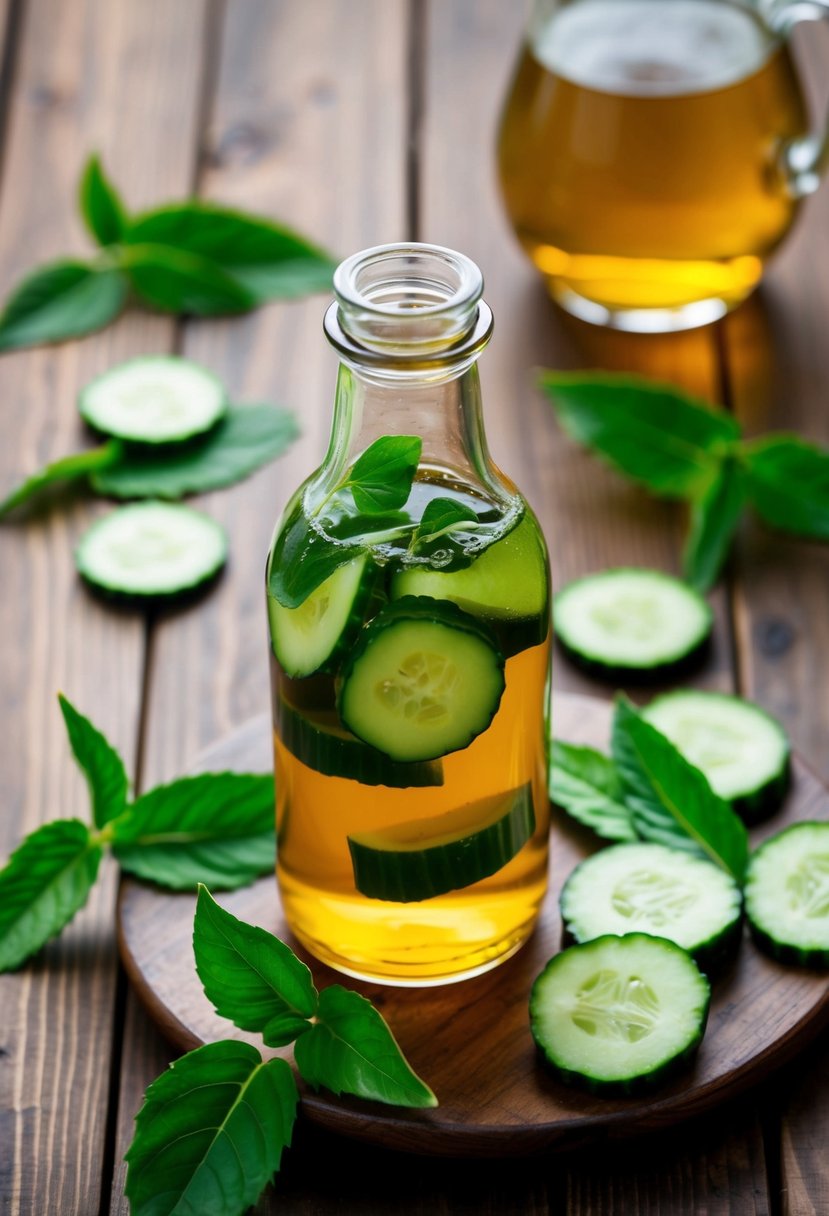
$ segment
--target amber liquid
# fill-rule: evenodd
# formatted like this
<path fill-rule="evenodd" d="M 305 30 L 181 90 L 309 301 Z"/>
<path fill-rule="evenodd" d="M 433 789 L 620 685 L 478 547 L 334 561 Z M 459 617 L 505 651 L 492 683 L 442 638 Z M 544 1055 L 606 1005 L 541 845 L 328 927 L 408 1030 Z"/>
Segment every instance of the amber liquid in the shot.
<path fill-rule="evenodd" d="M 788 49 L 775 43 L 751 13 L 738 6 L 709 0 L 578 0 L 555 14 L 524 50 L 504 113 L 499 140 L 500 177 L 507 211 L 524 248 L 547 280 L 553 295 L 569 310 L 601 323 L 627 311 L 698 309 L 698 322 L 713 318 L 743 299 L 760 279 L 765 261 L 791 225 L 796 204 L 786 193 L 774 162 L 782 141 L 804 134 L 808 121 Z"/>

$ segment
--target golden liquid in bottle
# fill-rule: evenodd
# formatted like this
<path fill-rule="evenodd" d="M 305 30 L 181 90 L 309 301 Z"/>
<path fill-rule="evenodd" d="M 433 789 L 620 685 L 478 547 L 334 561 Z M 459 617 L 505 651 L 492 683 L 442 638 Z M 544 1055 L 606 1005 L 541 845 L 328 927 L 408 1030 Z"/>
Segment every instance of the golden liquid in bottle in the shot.
<path fill-rule="evenodd" d="M 790 55 L 745 8 L 712 0 L 575 0 L 534 33 L 521 58 L 502 120 L 499 142 L 500 179 L 507 210 L 520 241 L 561 304 L 589 320 L 608 321 L 607 314 L 712 305 L 697 321 L 712 319 L 744 298 L 761 278 L 764 262 L 789 228 L 796 205 L 786 193 L 774 164 L 781 142 L 804 133 L 808 121 Z"/>

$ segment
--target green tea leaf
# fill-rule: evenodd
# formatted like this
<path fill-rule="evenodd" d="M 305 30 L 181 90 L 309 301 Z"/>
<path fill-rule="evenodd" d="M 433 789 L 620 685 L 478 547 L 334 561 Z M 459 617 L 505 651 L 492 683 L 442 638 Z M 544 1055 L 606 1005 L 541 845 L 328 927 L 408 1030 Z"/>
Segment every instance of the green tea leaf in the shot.
<path fill-rule="evenodd" d="M 824 542 L 829 539 L 829 451 L 810 444 L 795 435 L 777 434 L 745 444 L 743 450 L 746 461 L 746 482 L 750 501 L 760 516 L 771 526 Z"/>
<path fill-rule="evenodd" d="M 151 790 L 132 803 L 129 814 L 114 822 L 113 852 L 124 870 L 174 890 L 195 889 L 200 882 L 217 889 L 234 889 L 272 871 L 275 863 L 275 818 L 273 776 L 242 774 L 227 772 L 186 777 Z"/>
<path fill-rule="evenodd" d="M 95 492 L 121 498 L 154 498 L 177 499 L 186 495 L 220 488 L 244 479 L 257 469 L 281 455 L 299 433 L 294 415 L 285 409 L 264 405 L 232 406 L 226 415 L 204 438 L 167 452 L 124 447 L 116 461 L 96 471 L 90 481 Z"/>
<path fill-rule="evenodd" d="M 112 439 L 101 446 L 60 458 L 26 479 L 0 503 L 0 518 L 35 498 L 44 490 L 55 484 L 77 480 L 109 467 L 122 456 L 121 444 Z"/>
<path fill-rule="evenodd" d="M 714 793 L 702 772 L 686 760 L 672 743 L 641 716 L 624 697 L 617 698 L 612 734 L 613 756 L 625 790 L 626 801 L 631 810 L 633 824 L 640 837 L 703 856 L 716 863 L 741 883 L 748 858 L 748 844 L 745 826 L 726 802 Z"/>
<path fill-rule="evenodd" d="M 249 311 L 256 306 L 257 296 L 214 263 L 202 257 L 163 245 L 142 244 L 122 248 L 120 265 L 127 271 L 136 294 L 151 307 L 166 312 L 203 316 L 224 315 Z"/>
<path fill-rule="evenodd" d="M 117 243 L 122 239 L 127 223 L 126 212 L 119 195 L 114 186 L 105 176 L 98 156 L 94 155 L 87 161 L 80 184 L 79 199 L 81 213 L 93 238 L 103 247 Z"/>
<path fill-rule="evenodd" d="M 372 443 L 354 463 L 342 487 L 350 488 L 358 511 L 371 514 L 397 510 L 403 506 L 408 499 L 421 454 L 422 440 L 416 436 L 382 436 Z"/>
<path fill-rule="evenodd" d="M 417 1107 L 435 1107 L 438 1101 L 429 1088 L 411 1069 L 383 1018 L 370 1002 L 355 992 L 334 984 L 320 992 L 317 1020 L 310 1031 L 297 1040 L 294 1049 L 295 1061 L 303 1078 L 317 1090 L 322 1084 L 337 1095 L 346 1092 L 360 1097 L 402 1106 Z"/>
<path fill-rule="evenodd" d="M 290 1066 L 282 1058 L 263 1062 L 255 1048 L 242 1042 L 222 1041 L 203 1046 L 177 1060 L 146 1091 L 145 1100 L 137 1116 L 134 1137 L 125 1157 L 128 1165 L 125 1189 L 134 1216 L 240 1216 L 254 1203 L 279 1168 L 283 1149 L 290 1144 L 299 1099 Z"/>
<path fill-rule="evenodd" d="M 291 230 L 256 216 L 202 202 L 192 202 L 164 207 L 136 217 L 124 238 L 131 244 L 162 246 L 185 252 L 212 263 L 260 303 L 268 299 L 296 297 L 310 292 L 330 290 L 336 260 Z"/>
<path fill-rule="evenodd" d="M 741 432 L 735 420 L 723 411 L 712 409 L 673 386 L 657 384 L 637 377 L 597 372 L 544 372 L 540 383 L 553 404 L 563 428 L 573 439 L 592 448 L 625 475 L 647 486 L 650 490 L 665 497 L 688 498 L 701 493 L 723 455 L 738 441 Z"/>
<path fill-rule="evenodd" d="M 68 260 L 53 263 L 35 270 L 16 287 L 7 301 L 0 319 L 0 351 L 59 341 L 87 334 L 104 326 L 119 314 L 126 299 L 127 281 L 121 273 L 114 269 L 98 268 L 79 261 Z"/>
<path fill-rule="evenodd" d="M 197 971 L 206 995 L 220 1016 L 227 1018 L 241 1029 L 261 1032 L 266 1044 L 279 1047 L 291 1042 L 311 1028 L 309 1020 L 317 1011 L 317 995 L 310 971 L 283 942 L 263 929 L 240 921 L 214 901 L 205 887 L 200 885 L 195 916 L 193 942 Z"/>
<path fill-rule="evenodd" d="M 437 497 L 428 503 L 414 532 L 409 547 L 411 551 L 422 545 L 430 544 L 464 524 L 478 524 L 477 514 L 471 508 L 454 499 Z"/>
<path fill-rule="evenodd" d="M 602 838 L 619 841 L 633 841 L 638 838 L 632 824 L 630 811 L 624 801 L 622 785 L 612 760 L 593 748 L 569 744 L 552 739 L 549 779 L 549 793 L 552 801 L 580 823 L 592 829 Z"/>
<path fill-rule="evenodd" d="M 361 546 L 347 544 L 333 545 L 318 533 L 309 521 L 300 502 L 276 542 L 268 578 L 268 591 L 283 607 L 298 608 L 313 591 L 342 565 L 360 554 Z"/>
<path fill-rule="evenodd" d="M 16 967 L 62 930 L 85 903 L 95 880 L 102 855 L 102 848 L 95 843 L 88 827 L 77 819 L 54 821 L 43 826 L 24 839 L 0 874 L 0 971 L 7 971 Z"/>
<path fill-rule="evenodd" d="M 58 698 L 73 753 L 87 780 L 91 798 L 94 824 L 100 828 L 123 812 L 126 807 L 128 792 L 128 778 L 120 755 L 86 717 L 79 713 L 62 693 Z"/>
<path fill-rule="evenodd" d="M 683 553 L 683 570 L 685 579 L 700 593 L 706 593 L 715 583 L 727 556 L 730 544 L 740 519 L 746 499 L 746 489 L 740 466 L 733 459 L 726 459 L 715 473 L 710 484 L 691 504 L 690 529 Z"/>

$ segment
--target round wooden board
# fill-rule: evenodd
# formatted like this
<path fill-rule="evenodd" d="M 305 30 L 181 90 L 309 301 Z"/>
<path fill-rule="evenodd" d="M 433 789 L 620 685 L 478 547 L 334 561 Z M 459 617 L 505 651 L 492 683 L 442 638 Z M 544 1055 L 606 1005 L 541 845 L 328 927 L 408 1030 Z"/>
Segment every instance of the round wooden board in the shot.
<path fill-rule="evenodd" d="M 707 1032 L 694 1068 L 647 1099 L 602 1100 L 562 1086 L 541 1067 L 528 1029 L 527 1002 L 531 982 L 560 946 L 561 929 L 557 900 L 562 883 L 575 864 L 596 845 L 591 834 L 557 816 L 553 828 L 550 890 L 536 933 L 514 957 L 483 976 L 444 987 L 419 989 L 393 988 L 346 979 L 314 960 L 293 940 L 284 920 L 273 878 L 218 898 L 233 913 L 286 939 L 311 968 L 318 987 L 341 981 L 363 993 L 382 1010 L 411 1064 L 436 1092 L 441 1105 L 434 1111 L 411 1111 L 302 1089 L 302 1107 L 308 1118 L 333 1130 L 395 1148 L 436 1155 L 505 1155 L 573 1144 L 598 1136 L 647 1131 L 708 1110 L 778 1067 L 817 1032 L 829 1009 L 829 985 L 824 974 L 782 967 L 761 955 L 747 939 L 735 965 L 715 982 Z M 119 940 L 124 963 L 140 996 L 167 1035 L 184 1050 L 220 1038 L 236 1037 L 261 1045 L 261 1040 L 236 1030 L 212 1011 L 195 973 L 191 943 L 194 896 L 171 894 L 134 880 L 123 881 L 119 904 Z M 260 772 L 270 766 L 270 724 L 263 715 L 204 752 L 192 771 L 235 769 Z M 557 694 L 554 699 L 555 734 L 566 740 L 607 748 L 611 705 L 595 698 Z M 829 793 L 802 762 L 795 759 L 793 789 L 783 811 L 754 834 L 755 842 L 797 819 L 829 817 Z M 290 1055 L 290 1047 L 274 1054 Z"/>

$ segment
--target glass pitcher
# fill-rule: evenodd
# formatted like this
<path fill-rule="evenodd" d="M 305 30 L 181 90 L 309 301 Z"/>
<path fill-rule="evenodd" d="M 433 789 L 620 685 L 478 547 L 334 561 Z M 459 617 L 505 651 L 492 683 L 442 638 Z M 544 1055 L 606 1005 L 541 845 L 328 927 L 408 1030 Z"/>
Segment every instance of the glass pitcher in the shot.
<path fill-rule="evenodd" d="M 511 955 L 531 932 L 546 887 L 548 818 L 545 715 L 550 645 L 548 558 L 540 528 L 519 491 L 492 463 L 484 435 L 476 360 L 492 334 L 492 314 L 481 298 L 482 274 L 467 257 L 436 246 L 412 244 L 372 248 L 345 261 L 334 274 L 335 299 L 325 316 L 325 333 L 341 357 L 330 446 L 324 463 L 295 493 L 277 525 L 267 565 L 277 803 L 278 880 L 285 913 L 295 935 L 317 958 L 349 974 L 395 984 L 434 984 L 478 974 Z"/>
<path fill-rule="evenodd" d="M 545 278 L 552 296 L 567 310 L 588 321 L 636 331 L 657 332 L 706 324 L 740 303 L 759 282 L 767 259 L 790 229 L 800 199 L 816 189 L 829 154 L 829 132 L 809 136 L 806 109 L 786 38 L 796 22 L 829 16 L 829 3 L 807 0 L 537 0 L 504 111 L 498 141 L 499 174 L 506 210 L 523 247 Z"/>

